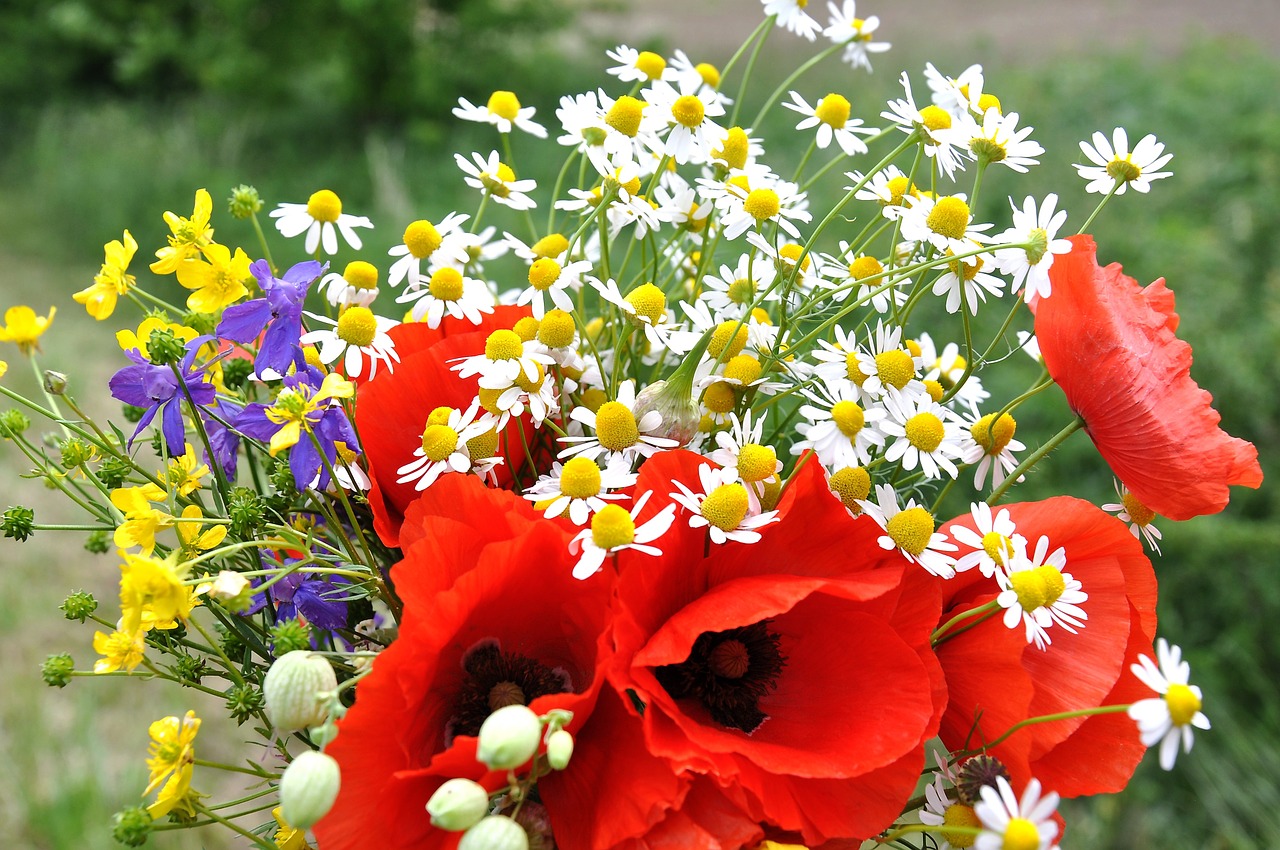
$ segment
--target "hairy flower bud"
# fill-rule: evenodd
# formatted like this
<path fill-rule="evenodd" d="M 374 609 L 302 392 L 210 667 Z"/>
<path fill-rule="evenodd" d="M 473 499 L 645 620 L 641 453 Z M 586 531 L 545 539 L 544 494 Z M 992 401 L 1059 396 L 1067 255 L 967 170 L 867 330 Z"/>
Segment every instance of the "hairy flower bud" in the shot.
<path fill-rule="evenodd" d="M 687 388 L 680 383 L 660 380 L 645 387 L 637 396 L 633 411 L 637 421 L 650 411 L 656 411 L 662 415 L 662 424 L 652 435 L 677 440 L 681 446 L 688 444 L 697 434 L 700 412 Z"/>
<path fill-rule="evenodd" d="M 43 679 L 48 686 L 63 688 L 69 683 L 75 668 L 74 659 L 67 653 L 49 655 L 42 664 L 41 671 Z"/>
<path fill-rule="evenodd" d="M 476 758 L 494 770 L 514 769 L 530 760 L 537 752 L 542 731 L 541 722 L 536 714 L 526 706 L 519 704 L 503 706 L 488 716 L 480 727 Z"/>
<path fill-rule="evenodd" d="M 15 409 L 9 409 L 0 413 L 0 437 L 11 438 L 19 436 L 32 425 L 30 419 L 20 411 Z"/>
<path fill-rule="evenodd" d="M 95 530 L 88 535 L 84 544 L 84 549 L 89 552 L 96 554 L 105 554 L 110 548 L 112 542 L 110 534 L 105 530 Z"/>
<path fill-rule="evenodd" d="M 328 717 L 327 698 L 321 698 L 319 694 L 335 690 L 337 686 L 336 676 L 328 659 L 305 650 L 294 650 L 276 659 L 264 678 L 263 687 L 268 717 L 278 731 L 294 731 L 321 724 Z"/>
<path fill-rule="evenodd" d="M 52 370 L 45 370 L 43 378 L 43 385 L 45 390 L 52 395 L 60 396 L 65 393 L 67 386 L 67 376 L 63 373 Z"/>
<path fill-rule="evenodd" d="M 228 202 L 228 210 L 235 219 L 247 219 L 262 209 L 263 202 L 255 187 L 245 184 L 241 184 L 232 189 Z"/>
<path fill-rule="evenodd" d="M 60 463 L 64 469 L 71 470 L 87 462 L 92 458 L 94 451 L 93 447 L 85 441 L 77 437 L 68 437 L 59 443 L 60 457 Z"/>
<path fill-rule="evenodd" d="M 98 604 L 94 596 L 86 591 L 74 591 L 66 597 L 60 608 L 67 620 L 77 620 L 83 623 L 87 617 L 96 611 Z"/>
<path fill-rule="evenodd" d="M 340 769 L 336 760 L 326 754 L 311 750 L 306 750 L 298 755 L 286 769 L 280 780 L 279 793 L 283 817 L 292 826 L 298 829 L 308 829 L 320 820 L 331 808 L 337 796 L 341 782 Z"/>
<path fill-rule="evenodd" d="M 115 813 L 113 820 L 112 836 L 115 841 L 123 845 L 131 847 L 139 847 L 146 843 L 151 832 L 153 820 L 146 808 L 142 806 L 132 806 Z"/>
<path fill-rule="evenodd" d="M 233 686 L 227 693 L 225 705 L 228 712 L 240 725 L 262 710 L 264 705 L 264 698 L 261 691 L 249 684 Z"/>
<path fill-rule="evenodd" d="M 431 817 L 431 823 L 436 827 L 450 831 L 464 831 L 475 825 L 489 812 L 489 795 L 483 786 L 469 779 L 455 778 L 447 781 L 437 789 L 426 804 L 426 810 Z"/>
<path fill-rule="evenodd" d="M 30 508 L 22 506 L 14 506 L 6 510 L 0 517 L 0 530 L 5 538 L 12 538 L 22 542 L 26 541 L 32 534 L 34 530 L 34 511 Z"/>
<path fill-rule="evenodd" d="M 270 630 L 273 651 L 278 658 L 295 651 L 310 649 L 311 631 L 308 625 L 297 618 L 280 620 Z"/>

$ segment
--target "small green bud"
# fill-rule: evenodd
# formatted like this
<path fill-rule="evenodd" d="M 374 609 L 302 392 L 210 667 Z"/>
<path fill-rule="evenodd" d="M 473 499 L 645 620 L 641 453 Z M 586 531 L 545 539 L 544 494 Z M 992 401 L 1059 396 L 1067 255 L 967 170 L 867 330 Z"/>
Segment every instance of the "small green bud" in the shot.
<path fill-rule="evenodd" d="M 104 554 L 110 550 L 112 543 L 112 538 L 110 533 L 105 530 L 96 530 L 89 533 L 84 545 L 86 551 L 96 554 Z"/>
<path fill-rule="evenodd" d="M 228 389 L 237 390 L 243 387 L 249 376 L 253 371 L 253 360 L 238 358 L 229 358 L 222 361 L 223 369 L 223 383 Z"/>
<path fill-rule="evenodd" d="M 27 430 L 31 424 L 30 419 L 20 411 L 15 409 L 9 409 L 0 413 L 0 437 L 9 438 L 19 436 Z"/>
<path fill-rule="evenodd" d="M 98 477 L 108 489 L 116 489 L 124 485 L 125 480 L 132 471 L 132 466 L 127 458 L 115 455 L 108 455 L 102 460 L 97 473 Z"/>
<path fill-rule="evenodd" d="M 462 778 L 455 778 L 447 781 L 438 788 L 426 804 L 426 810 L 431 817 L 432 825 L 448 831 L 465 831 L 479 822 L 489 812 L 489 792 L 477 782 Z"/>
<path fill-rule="evenodd" d="M 272 484 L 278 492 L 292 495 L 297 490 L 293 476 L 287 461 L 279 460 L 278 459 L 271 472 L 270 479 Z"/>
<path fill-rule="evenodd" d="M 239 659 L 243 657 L 246 649 L 246 645 L 238 633 L 233 629 L 227 628 L 218 623 L 217 628 L 221 636 L 220 645 L 222 650 L 230 659 Z"/>
<path fill-rule="evenodd" d="M 322 748 L 327 747 L 331 742 L 337 738 L 339 730 L 336 723 L 331 719 L 323 723 L 308 730 L 308 736 L 314 745 Z"/>
<path fill-rule="evenodd" d="M 571 733 L 564 729 L 557 729 L 547 737 L 546 746 L 547 761 L 554 770 L 562 770 L 566 768 L 572 756 L 574 749 L 574 739 Z"/>
<path fill-rule="evenodd" d="M 228 202 L 228 209 L 233 217 L 239 219 L 246 219 L 261 210 L 263 203 L 256 188 L 250 185 L 242 184 L 232 189 Z"/>
<path fill-rule="evenodd" d="M 72 436 L 65 439 L 59 444 L 60 456 L 60 463 L 64 469 L 71 470 L 89 461 L 93 456 L 94 451 L 92 446 L 81 438 Z"/>
<path fill-rule="evenodd" d="M 145 408 L 128 404 L 122 405 L 122 414 L 126 421 L 130 423 L 136 423 L 140 421 L 145 414 L 147 409 Z"/>
<path fill-rule="evenodd" d="M 323 723 L 328 718 L 328 695 L 337 688 L 336 675 L 329 661 L 322 656 L 306 650 L 295 650 L 277 658 L 268 671 L 262 683 L 268 717 L 276 730 L 284 732 L 294 731 Z M 287 818 L 292 825 L 297 823 Z"/>
<path fill-rule="evenodd" d="M 75 668 L 75 662 L 71 655 L 64 653 L 49 655 L 42 664 L 41 672 L 45 683 L 50 686 L 62 688 L 69 683 Z"/>
<path fill-rule="evenodd" d="M 116 842 L 131 847 L 138 847 L 144 845 L 147 841 L 152 828 L 153 819 L 144 806 L 131 806 L 114 814 L 112 836 Z"/>
<path fill-rule="evenodd" d="M 313 750 L 306 750 L 301 753 L 289 764 L 280 780 L 279 793 L 284 821 L 298 829 L 308 829 L 320 820 L 331 808 L 340 788 L 341 780 L 339 765 L 333 757 Z"/>
<path fill-rule="evenodd" d="M 94 596 L 86 591 L 74 591 L 66 597 L 60 608 L 64 613 L 65 618 L 69 620 L 77 620 L 83 623 L 89 616 L 95 612 L 98 604 Z"/>
<path fill-rule="evenodd" d="M 528 836 L 524 828 L 511 818 L 501 815 L 487 816 L 465 832 L 458 844 L 458 850 L 528 850 L 529 846 Z"/>
<path fill-rule="evenodd" d="M 45 390 L 52 395 L 60 396 L 65 393 L 67 386 L 67 376 L 63 373 L 52 370 L 45 370 L 43 378 L 43 385 Z"/>
<path fill-rule="evenodd" d="M 229 530 L 232 535 L 244 539 L 250 539 L 263 525 L 266 515 L 266 506 L 263 500 L 253 489 L 246 487 L 236 487 L 230 493 L 227 502 L 227 512 L 231 521 Z"/>
<path fill-rule="evenodd" d="M 181 321 L 183 325 L 192 329 L 196 330 L 198 335 L 213 335 L 216 326 L 215 317 L 211 314 L 192 311 L 185 314 Z"/>
<path fill-rule="evenodd" d="M 506 770 L 516 768 L 530 760 L 537 752 L 542 732 L 541 722 L 537 715 L 525 705 L 515 704 L 502 707 L 490 714 L 481 725 L 479 732 L 476 758 L 494 770 Z"/>
<path fill-rule="evenodd" d="M 264 708 L 264 698 L 262 692 L 248 683 L 241 685 L 236 685 L 228 690 L 225 705 L 230 715 L 236 720 L 238 725 L 242 724 Z"/>
<path fill-rule="evenodd" d="M 310 649 L 311 629 L 298 618 L 278 621 L 270 630 L 273 650 L 277 657 L 281 657 L 298 650 Z"/>
<path fill-rule="evenodd" d="M 166 327 L 153 329 L 150 335 L 147 345 L 149 358 L 154 365 L 167 365 L 181 361 L 185 354 L 185 342 L 174 334 L 172 330 Z"/>
<path fill-rule="evenodd" d="M 0 517 L 0 530 L 5 538 L 12 538 L 22 542 L 27 540 L 32 534 L 34 530 L 34 511 L 30 508 L 22 506 L 14 506 L 6 510 Z"/>
<path fill-rule="evenodd" d="M 174 671 L 183 685 L 198 684 L 207 671 L 204 660 L 190 655 L 183 655 L 178 658 L 174 667 Z"/>

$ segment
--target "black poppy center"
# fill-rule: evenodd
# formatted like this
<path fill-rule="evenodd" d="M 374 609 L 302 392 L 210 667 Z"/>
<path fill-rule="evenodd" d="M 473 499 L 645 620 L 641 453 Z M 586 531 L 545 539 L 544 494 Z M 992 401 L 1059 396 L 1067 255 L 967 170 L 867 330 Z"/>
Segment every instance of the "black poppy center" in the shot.
<path fill-rule="evenodd" d="M 494 710 L 510 705 L 526 705 L 541 696 L 569 692 L 571 688 L 570 678 L 563 669 L 549 667 L 535 659 L 517 652 L 504 652 L 496 641 L 484 641 L 468 651 L 462 662 L 464 675 L 456 712 L 449 722 L 446 734 L 446 747 L 459 735 L 477 736 L 483 722 Z"/>
<path fill-rule="evenodd" d="M 684 662 L 655 668 L 655 676 L 671 697 L 697 699 L 706 709 L 717 724 L 751 733 L 769 716 L 759 709 L 759 701 L 776 689 L 777 678 L 787 661 L 780 650 L 780 635 L 769 630 L 770 620 L 764 620 L 751 625 L 718 632 L 705 632 L 696 639 L 689 656 Z"/>

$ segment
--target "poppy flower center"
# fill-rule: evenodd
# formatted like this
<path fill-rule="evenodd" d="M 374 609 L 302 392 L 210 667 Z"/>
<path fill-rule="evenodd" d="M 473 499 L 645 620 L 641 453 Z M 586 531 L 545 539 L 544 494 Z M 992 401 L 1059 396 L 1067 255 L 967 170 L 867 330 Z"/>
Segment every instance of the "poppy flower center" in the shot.
<path fill-rule="evenodd" d="M 727 320 L 719 324 L 714 330 L 708 344 L 708 353 L 713 357 L 720 358 L 722 353 L 729 359 L 740 354 L 748 341 L 748 331 L 745 323 L 731 320 Z"/>
<path fill-rule="evenodd" d="M 898 548 L 911 555 L 918 556 L 926 549 L 934 531 L 934 518 L 926 509 L 917 506 L 902 510 L 889 519 L 886 524 L 886 532 Z"/>
<path fill-rule="evenodd" d="M 497 640 L 487 640 L 480 643 L 467 652 L 462 661 L 464 675 L 459 694 L 456 711 L 447 724 L 445 745 L 449 746 L 458 735 L 476 736 L 484 720 L 495 710 L 510 705 L 527 705 L 540 696 L 571 692 L 571 681 L 566 671 L 549 667 L 533 658 L 517 652 L 503 652 Z"/>
<path fill-rule="evenodd" d="M 442 243 L 442 236 L 431 222 L 427 220 L 417 220 L 407 226 L 403 235 L 403 241 L 412 256 L 418 259 L 424 259 L 430 256 Z"/>
<path fill-rule="evenodd" d="M 1024 818 L 1012 818 L 1006 828 L 1003 839 L 1002 850 L 1037 850 L 1041 845 L 1038 829 L 1032 821 Z"/>
<path fill-rule="evenodd" d="M 911 445 L 923 452 L 930 453 L 937 449 L 945 436 L 945 429 L 943 423 L 935 414 L 923 412 L 909 418 L 904 427 L 907 438 Z"/>
<path fill-rule="evenodd" d="M 1052 606 L 1065 590 L 1065 581 L 1063 575 L 1057 568 L 1046 564 L 1033 569 L 1014 572 L 1009 577 L 1011 586 L 1017 596 L 1020 605 L 1024 611 L 1030 612 L 1042 607 Z"/>
<path fill-rule="evenodd" d="M 1130 493 L 1126 492 L 1122 497 L 1122 503 L 1132 522 L 1140 526 L 1148 526 L 1156 517 L 1156 513 L 1146 506 Z"/>
<path fill-rule="evenodd" d="M 1171 721 L 1178 726 L 1187 726 L 1202 707 L 1202 703 L 1189 686 L 1181 684 L 1170 684 L 1165 696 L 1165 700 L 1170 714 Z"/>
<path fill-rule="evenodd" d="M 745 517 L 749 506 L 748 496 L 744 487 L 737 482 L 718 486 L 707 495 L 700 507 L 700 513 L 710 524 L 725 531 L 735 530 Z"/>
<path fill-rule="evenodd" d="M 981 827 L 981 824 L 973 808 L 957 803 L 948 806 L 943 815 L 945 826 Z M 968 848 L 974 846 L 977 835 L 944 829 L 941 833 L 943 838 L 955 848 Z"/>
<path fill-rule="evenodd" d="M 539 291 L 544 291 L 550 288 L 559 278 L 562 270 L 560 265 L 555 260 L 548 258 L 540 258 L 531 265 L 528 275 L 528 279 L 532 287 Z"/>
<path fill-rule="evenodd" d="M 309 197 L 306 208 L 308 214 L 316 221 L 328 223 L 336 222 L 341 215 L 342 205 L 338 196 L 330 190 L 323 189 L 314 193 Z"/>
<path fill-rule="evenodd" d="M 596 415 L 596 433 L 601 445 L 611 451 L 620 451 L 635 445 L 639 438 L 639 433 L 634 414 L 622 403 L 615 401 L 610 401 L 600 405 Z"/>
<path fill-rule="evenodd" d="M 654 675 L 666 691 L 676 699 L 695 699 L 706 708 L 715 723 L 751 734 L 769 716 L 759 708 L 759 701 L 777 688 L 777 678 L 787 661 L 780 650 L 781 636 L 769 630 L 770 620 L 764 620 L 752 625 L 698 635 L 686 661 L 657 668 Z"/>
<path fill-rule="evenodd" d="M 903 389 L 915 374 L 915 366 L 913 358 L 907 351 L 900 349 L 895 349 L 876 354 L 875 361 L 878 376 L 882 382 L 898 389 Z"/>
<path fill-rule="evenodd" d="M 815 110 L 814 114 L 819 120 L 835 129 L 841 129 L 845 127 L 850 115 L 851 105 L 847 98 L 835 93 L 831 93 L 821 99 Z"/>

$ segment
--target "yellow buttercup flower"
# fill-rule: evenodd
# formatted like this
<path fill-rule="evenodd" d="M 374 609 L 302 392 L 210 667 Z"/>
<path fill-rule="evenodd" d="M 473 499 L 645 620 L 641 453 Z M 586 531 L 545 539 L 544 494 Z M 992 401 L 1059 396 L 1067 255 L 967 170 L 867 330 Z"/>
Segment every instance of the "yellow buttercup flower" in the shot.
<path fill-rule="evenodd" d="M 97 660 L 94 666 L 94 674 L 101 674 L 113 672 L 122 669 L 131 672 L 142 662 L 145 651 L 145 632 L 140 629 L 132 632 L 116 631 L 109 635 L 96 631 L 93 640 L 93 650 L 104 657 Z"/>
<path fill-rule="evenodd" d="M 181 812 L 185 820 L 194 819 L 197 815 L 197 805 L 200 799 L 207 796 L 190 788 L 194 762 L 186 762 L 169 779 L 159 793 L 156 801 L 146 809 L 154 821 L 169 814 L 176 809 Z"/>
<path fill-rule="evenodd" d="M 250 260 L 242 248 L 236 248 L 234 255 L 223 245 L 212 243 L 203 248 L 204 261 L 198 258 L 185 259 L 177 268 L 177 279 L 182 286 L 193 291 L 188 297 L 186 303 L 189 310 L 206 313 L 215 313 L 248 294 L 246 283 L 253 278 L 249 270 Z"/>
<path fill-rule="evenodd" d="M 150 270 L 156 274 L 168 274 L 176 272 L 182 262 L 198 256 L 204 248 L 212 243 L 214 231 L 209 225 L 212 209 L 211 196 L 205 188 L 196 191 L 193 214 L 190 218 L 182 218 L 167 210 L 163 217 L 171 231 L 167 246 L 156 251 L 157 261 L 150 265 Z"/>
<path fill-rule="evenodd" d="M 336 373 L 329 373 L 318 390 L 311 396 L 311 389 L 303 383 L 296 389 L 286 389 L 280 393 L 274 406 L 266 409 L 265 414 L 270 421 L 283 426 L 272 436 L 269 446 L 269 452 L 273 457 L 280 452 L 297 444 L 301 437 L 304 426 L 310 432 L 312 414 L 319 414 L 332 398 L 351 398 L 355 392 L 355 385 Z"/>
<path fill-rule="evenodd" d="M 6 374 L 8 369 L 8 365 L 6 361 L 0 360 L 0 379 Z"/>
<path fill-rule="evenodd" d="M 104 244 L 105 260 L 91 286 L 72 295 L 75 301 L 84 305 L 88 314 L 100 321 L 112 316 L 118 298 L 136 285 L 136 277 L 126 272 L 138 246 L 136 241 L 126 229 L 123 241 L 115 240 Z"/>
<path fill-rule="evenodd" d="M 124 330 L 116 332 L 116 339 L 122 350 L 126 351 L 137 348 L 144 358 L 150 359 L 148 346 L 152 333 L 157 330 L 167 329 L 176 337 L 187 343 L 199 334 L 195 329 L 182 325 L 167 322 L 155 316 L 149 316 L 140 323 L 136 331 Z"/>
<path fill-rule="evenodd" d="M 272 810 L 272 814 L 278 825 L 274 838 L 275 843 L 279 850 L 312 850 L 306 840 L 306 831 L 292 826 L 283 818 L 282 807 L 277 806 Z"/>
<path fill-rule="evenodd" d="M 169 490 L 180 496 L 186 496 L 202 486 L 201 479 L 210 474 L 210 468 L 205 464 L 200 462 L 191 444 L 187 442 L 184 455 L 170 458 L 166 469 L 160 471 L 157 476 Z"/>
<path fill-rule="evenodd" d="M 56 307 L 51 307 L 48 316 L 38 316 L 31 307 L 21 305 L 8 308 L 4 316 L 4 326 L 0 328 L 0 341 L 14 342 L 25 355 L 38 348 L 37 341 L 51 323 L 56 312 Z"/>
<path fill-rule="evenodd" d="M 182 511 L 182 518 L 190 521 L 175 523 L 175 529 L 183 551 L 190 553 L 212 549 L 221 543 L 227 534 L 226 526 L 218 524 L 205 529 L 203 523 L 192 521 L 203 519 L 202 509 L 197 505 L 189 505 Z"/>
<path fill-rule="evenodd" d="M 198 601 L 191 587 L 184 584 L 186 569 L 179 566 L 176 554 L 162 560 L 146 555 L 135 555 L 123 552 L 119 552 L 124 561 L 121 565 L 120 598 L 122 614 L 122 630 L 131 633 L 140 629 L 173 629 L 179 620 L 186 620 Z"/>
<path fill-rule="evenodd" d="M 165 493 L 153 485 L 148 484 L 142 487 L 124 487 L 113 490 L 110 497 L 112 504 L 125 515 L 125 521 L 115 529 L 113 538 L 115 545 L 123 550 L 137 545 L 145 555 L 155 548 L 155 534 L 173 524 L 172 515 L 152 507 L 150 501 L 164 498 Z"/>
<path fill-rule="evenodd" d="M 193 710 L 188 710 L 184 717 L 168 716 L 153 722 L 149 728 L 150 742 L 147 764 L 150 770 L 149 783 L 143 794 L 149 794 L 168 776 L 194 757 L 193 742 L 202 723 Z"/>

